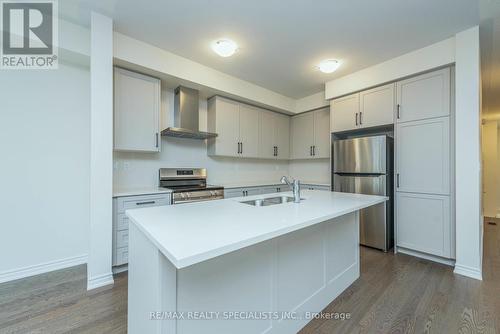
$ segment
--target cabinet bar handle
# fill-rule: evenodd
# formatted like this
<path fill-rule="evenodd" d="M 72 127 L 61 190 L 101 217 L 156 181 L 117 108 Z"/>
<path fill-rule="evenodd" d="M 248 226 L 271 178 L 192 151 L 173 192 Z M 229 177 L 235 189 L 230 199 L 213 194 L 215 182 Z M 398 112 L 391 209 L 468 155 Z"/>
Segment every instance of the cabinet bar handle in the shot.
<path fill-rule="evenodd" d="M 313 156 L 315 156 L 315 144 L 313 147 Z"/>
<path fill-rule="evenodd" d="M 243 152 L 243 143 L 242 142 L 240 143 L 241 147 L 240 153 L 242 154 Z"/>
<path fill-rule="evenodd" d="M 280 155 L 279 154 L 278 151 L 279 153 L 278 149 L 278 146 L 276 146 L 276 156 Z"/>
<path fill-rule="evenodd" d="M 310 146 L 310 156 L 312 156 L 312 146 Z"/>
<path fill-rule="evenodd" d="M 400 119 L 400 104 L 397 104 L 397 119 Z"/>
<path fill-rule="evenodd" d="M 355 116 L 355 123 L 357 127 L 358 125 L 358 113 L 356 113 Z"/>
<path fill-rule="evenodd" d="M 159 135 L 157 132 L 155 135 L 155 144 L 157 149 L 159 146 Z"/>
<path fill-rule="evenodd" d="M 148 201 L 144 202 L 137 202 L 136 205 L 146 205 L 155 204 L 155 201 Z"/>
<path fill-rule="evenodd" d="M 359 112 L 359 124 L 362 125 L 362 112 Z"/>
<path fill-rule="evenodd" d="M 400 177 L 399 173 L 397 173 L 396 178 L 397 189 L 398 187 L 399 189 L 400 183 Z"/>

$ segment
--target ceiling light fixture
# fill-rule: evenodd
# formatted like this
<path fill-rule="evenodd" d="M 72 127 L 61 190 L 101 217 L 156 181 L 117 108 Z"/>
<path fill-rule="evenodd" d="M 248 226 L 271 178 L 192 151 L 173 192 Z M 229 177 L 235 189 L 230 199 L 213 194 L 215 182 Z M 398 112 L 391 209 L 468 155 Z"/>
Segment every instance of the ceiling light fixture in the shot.
<path fill-rule="evenodd" d="M 321 61 L 319 65 L 317 66 L 320 71 L 324 73 L 332 73 L 338 69 L 340 65 L 340 62 L 336 60 L 332 59 L 328 59 Z"/>
<path fill-rule="evenodd" d="M 221 39 L 214 41 L 212 44 L 212 48 L 215 53 L 222 57 L 229 57 L 233 55 L 237 50 L 238 49 L 238 45 L 233 41 L 229 39 Z"/>

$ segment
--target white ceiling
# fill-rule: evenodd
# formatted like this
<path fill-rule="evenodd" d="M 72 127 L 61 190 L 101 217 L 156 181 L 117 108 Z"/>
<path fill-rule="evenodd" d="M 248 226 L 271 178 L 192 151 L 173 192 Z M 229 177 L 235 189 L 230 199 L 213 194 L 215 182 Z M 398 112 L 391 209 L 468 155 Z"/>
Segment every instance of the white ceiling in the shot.
<path fill-rule="evenodd" d="M 456 33 L 479 23 L 480 11 L 478 0 L 291 0 L 256 0 L 252 1 L 218 0 L 145 1 L 129 0 L 64 0 L 59 2 L 61 17 L 88 25 L 89 8 L 113 17 L 115 30 L 226 73 L 293 98 L 300 98 L 321 91 L 325 82 L 452 36 Z M 210 41 L 221 37 L 227 37 L 236 41 L 241 48 L 235 56 L 223 59 L 210 50 Z M 341 60 L 343 64 L 337 72 L 327 75 L 315 70 L 314 66 L 323 58 L 335 58 Z M 479 0 L 490 3 L 498 0 Z"/>

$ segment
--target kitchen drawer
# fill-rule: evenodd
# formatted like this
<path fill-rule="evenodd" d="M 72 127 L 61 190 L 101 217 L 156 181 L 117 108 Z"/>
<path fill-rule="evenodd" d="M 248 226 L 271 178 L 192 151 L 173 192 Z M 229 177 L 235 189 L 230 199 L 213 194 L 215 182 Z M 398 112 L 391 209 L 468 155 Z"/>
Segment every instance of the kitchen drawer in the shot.
<path fill-rule="evenodd" d="M 122 265 L 128 263 L 128 247 L 122 247 L 116 249 L 115 261 L 114 265 L 117 266 Z"/>
<path fill-rule="evenodd" d="M 129 220 L 125 213 L 121 213 L 123 214 L 118 214 L 116 220 L 115 225 L 115 230 L 118 231 L 124 230 L 128 230 L 129 226 Z"/>
<path fill-rule="evenodd" d="M 121 197 L 117 199 L 117 213 L 124 213 L 126 210 L 131 209 L 147 207 L 165 205 L 170 205 L 170 194 L 158 194 L 160 195 L 137 196 L 125 197 Z"/>
<path fill-rule="evenodd" d="M 128 246 L 129 232 L 128 230 L 124 230 L 120 231 L 117 231 L 116 234 L 116 247 L 119 248 Z"/>

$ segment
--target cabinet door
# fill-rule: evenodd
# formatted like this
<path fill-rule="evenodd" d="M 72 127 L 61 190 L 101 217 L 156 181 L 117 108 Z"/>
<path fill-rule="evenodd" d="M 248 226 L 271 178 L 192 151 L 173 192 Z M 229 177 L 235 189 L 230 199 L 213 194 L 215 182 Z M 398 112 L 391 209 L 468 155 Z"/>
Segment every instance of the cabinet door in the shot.
<path fill-rule="evenodd" d="M 359 93 L 351 95 L 334 100 L 331 101 L 331 111 L 330 128 L 331 132 L 337 132 L 349 130 L 357 128 L 359 126 L 358 115 L 360 109 L 359 106 Z"/>
<path fill-rule="evenodd" d="M 314 139 L 313 158 L 328 158 L 330 155 L 330 129 L 329 125 L 330 121 L 330 108 L 327 108 L 319 110 L 313 112 L 314 120 Z"/>
<path fill-rule="evenodd" d="M 360 93 L 360 104 L 359 123 L 361 127 L 372 127 L 390 124 L 394 123 L 395 93 L 395 84 L 391 84 L 364 91 Z"/>
<path fill-rule="evenodd" d="M 416 77 L 401 81 L 397 83 L 397 102 L 399 106 L 399 110 L 397 113 L 397 122 L 404 122 L 424 119 L 436 117 L 446 116 L 450 114 L 450 69 L 446 68 L 441 70 L 421 75 Z"/>
<path fill-rule="evenodd" d="M 418 193 L 426 193 L 448 195 L 450 194 L 450 148 L 449 117 L 437 118 L 398 124 L 397 128 L 396 139 L 397 178 L 399 178 L 398 191 Z"/>
<path fill-rule="evenodd" d="M 312 158 L 312 147 L 314 144 L 314 118 L 313 113 L 310 112 L 295 116 L 291 118 L 291 140 L 292 150 L 291 159 L 305 159 Z"/>
<path fill-rule="evenodd" d="M 258 157 L 259 137 L 259 109 L 248 105 L 240 104 L 239 129 L 239 134 L 241 145 L 241 149 L 240 156 L 247 157 Z"/>
<path fill-rule="evenodd" d="M 244 196 L 243 189 L 239 188 L 234 188 L 236 189 L 225 189 L 224 192 L 224 198 L 229 198 L 240 197 Z"/>
<path fill-rule="evenodd" d="M 285 159 L 285 160 L 290 158 L 290 117 L 285 115 L 275 114 L 275 130 L 274 141 L 277 148 L 277 158 L 280 159 Z"/>
<path fill-rule="evenodd" d="M 227 156 L 239 156 L 238 150 L 239 134 L 239 103 L 232 101 L 218 98 L 217 97 L 213 106 L 215 110 L 210 110 L 208 113 L 215 113 L 215 128 L 209 130 L 218 133 L 218 135 L 214 140 L 214 155 Z M 209 116 L 213 118 L 213 114 Z"/>
<path fill-rule="evenodd" d="M 253 187 L 251 188 L 245 188 L 245 192 L 244 196 L 252 196 L 261 194 L 262 190 L 262 188 L 257 187 Z"/>
<path fill-rule="evenodd" d="M 159 126 L 160 102 L 160 80 L 144 75 L 118 68 L 114 68 L 114 149 L 122 151 L 137 151 L 158 152 L 160 149 Z"/>
<path fill-rule="evenodd" d="M 262 110 L 260 113 L 259 139 L 259 157 L 264 158 L 275 158 L 275 150 L 274 148 L 276 144 L 275 141 L 275 117 L 273 112 L 267 111 Z"/>
<path fill-rule="evenodd" d="M 273 187 L 269 186 L 271 187 L 263 187 L 258 189 L 260 189 L 260 193 L 263 194 L 269 194 L 279 192 L 278 188 L 277 187 Z"/>
<path fill-rule="evenodd" d="M 402 193 L 398 192 L 396 196 L 397 210 L 396 208 L 397 222 L 397 246 L 426 253 L 449 258 L 452 258 L 451 243 L 450 196 L 443 196 L 422 194 Z"/>

